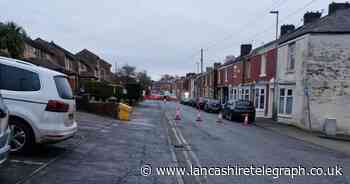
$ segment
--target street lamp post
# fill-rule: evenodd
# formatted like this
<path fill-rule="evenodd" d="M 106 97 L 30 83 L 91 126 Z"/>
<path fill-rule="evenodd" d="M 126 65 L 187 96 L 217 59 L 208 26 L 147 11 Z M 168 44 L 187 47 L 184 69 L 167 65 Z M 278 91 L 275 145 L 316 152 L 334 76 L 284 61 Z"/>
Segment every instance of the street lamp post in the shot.
<path fill-rule="evenodd" d="M 270 11 L 270 14 L 275 14 L 276 16 L 276 41 L 278 39 L 278 35 L 279 25 L 279 11 Z"/>
<path fill-rule="evenodd" d="M 278 92 L 277 87 L 278 87 L 277 82 L 277 65 L 278 63 L 276 62 L 275 70 L 274 74 L 275 76 L 275 80 L 273 81 L 274 91 L 273 102 L 272 111 L 272 117 L 274 121 L 276 121 L 278 120 L 277 105 L 277 96 Z M 279 11 L 270 11 L 270 14 L 275 14 L 276 16 L 276 41 L 278 40 L 278 36 L 279 22 Z M 276 49 L 277 50 L 278 45 L 276 42 Z M 276 51 L 276 58 L 277 58 L 278 52 Z"/>

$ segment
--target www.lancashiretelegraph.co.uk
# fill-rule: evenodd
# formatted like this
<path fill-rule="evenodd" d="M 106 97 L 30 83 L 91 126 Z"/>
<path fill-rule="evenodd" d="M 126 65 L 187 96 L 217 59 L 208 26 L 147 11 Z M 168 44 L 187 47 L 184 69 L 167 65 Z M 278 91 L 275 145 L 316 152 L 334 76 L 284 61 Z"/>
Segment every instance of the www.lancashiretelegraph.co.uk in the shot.
<path fill-rule="evenodd" d="M 183 176 L 270 176 L 276 179 L 282 176 L 288 176 L 292 178 L 299 176 L 343 176 L 342 167 L 338 165 L 330 167 L 317 167 L 307 168 L 302 166 L 292 167 L 272 167 L 264 165 L 262 166 L 256 166 L 252 165 L 247 167 L 242 167 L 237 165 L 233 166 L 219 167 L 198 167 L 190 166 L 189 168 L 181 167 L 162 167 L 152 168 L 151 165 L 145 165 L 141 167 L 141 175 L 146 176 L 154 175 L 161 176 L 174 176 L 178 175 Z"/>

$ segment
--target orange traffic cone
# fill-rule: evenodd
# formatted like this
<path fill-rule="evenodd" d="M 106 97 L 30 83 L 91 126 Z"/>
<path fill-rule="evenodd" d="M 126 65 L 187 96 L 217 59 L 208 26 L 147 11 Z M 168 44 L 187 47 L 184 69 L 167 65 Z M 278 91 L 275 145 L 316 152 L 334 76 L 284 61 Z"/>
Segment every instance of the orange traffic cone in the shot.
<path fill-rule="evenodd" d="M 180 115 L 180 110 L 178 108 L 176 111 L 175 120 L 181 120 Z"/>
<path fill-rule="evenodd" d="M 197 117 L 196 121 L 199 122 L 203 121 L 202 120 L 200 110 L 198 110 Z"/>
<path fill-rule="evenodd" d="M 248 126 L 248 114 L 245 114 L 244 125 L 247 126 Z"/>
<path fill-rule="evenodd" d="M 180 115 L 180 109 L 179 102 L 177 102 L 176 107 L 176 113 L 174 121 L 175 120 L 181 120 Z"/>
<path fill-rule="evenodd" d="M 218 115 L 217 123 L 223 123 L 222 118 L 222 113 L 220 111 Z"/>

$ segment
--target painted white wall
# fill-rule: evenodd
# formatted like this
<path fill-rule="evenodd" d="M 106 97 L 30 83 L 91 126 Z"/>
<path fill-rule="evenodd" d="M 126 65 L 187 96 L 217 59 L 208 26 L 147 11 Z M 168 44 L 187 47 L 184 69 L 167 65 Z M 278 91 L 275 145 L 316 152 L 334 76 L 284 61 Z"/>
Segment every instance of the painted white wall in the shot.
<path fill-rule="evenodd" d="M 311 120 L 314 128 L 321 129 L 324 123 L 325 119 L 329 117 L 337 119 L 338 130 L 348 134 L 350 134 L 350 61 L 350 35 L 321 35 L 311 35 L 309 43 L 309 51 L 306 63 L 307 72 L 306 74 L 310 88 Z"/>
<path fill-rule="evenodd" d="M 278 89 L 277 93 L 278 97 L 278 106 L 279 104 L 279 90 L 283 87 L 287 87 L 293 89 L 293 109 L 291 115 L 283 115 L 279 114 L 278 119 L 281 122 L 290 124 L 294 124 L 301 127 L 309 127 L 305 120 L 305 116 L 304 105 L 305 107 L 304 98 L 304 87 L 303 83 L 305 70 L 304 65 L 308 51 L 308 45 L 309 35 L 305 35 L 298 38 L 290 41 L 279 46 L 278 51 L 277 77 L 278 83 Z M 296 54 L 295 59 L 295 69 L 293 72 L 287 71 L 288 57 L 288 44 L 295 42 L 296 46 L 295 50 Z"/>
<path fill-rule="evenodd" d="M 309 128 L 309 121 L 313 130 L 322 130 L 324 122 L 326 118 L 336 118 L 338 131 L 343 133 L 350 134 L 350 115 L 349 111 L 350 107 L 350 35 L 337 35 L 313 34 L 303 36 L 280 46 L 278 50 L 278 64 L 277 77 L 279 84 L 278 89 L 285 86 L 283 83 L 295 83 L 295 85 L 288 85 L 294 88 L 293 111 L 292 116 L 283 116 L 279 115 L 279 122 L 290 123 L 305 128 Z M 291 73 L 286 71 L 288 58 L 288 44 L 294 41 L 296 42 L 296 59 L 295 72 Z M 311 97 L 306 98 L 305 91 L 306 86 Z M 310 106 L 310 112 L 308 111 L 308 103 Z M 310 120 L 308 117 L 310 113 Z"/>

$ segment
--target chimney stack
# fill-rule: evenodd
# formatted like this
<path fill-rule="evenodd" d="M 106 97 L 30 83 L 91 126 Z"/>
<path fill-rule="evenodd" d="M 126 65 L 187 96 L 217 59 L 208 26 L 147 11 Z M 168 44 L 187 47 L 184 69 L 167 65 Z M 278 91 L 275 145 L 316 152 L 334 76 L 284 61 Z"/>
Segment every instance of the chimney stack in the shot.
<path fill-rule="evenodd" d="M 210 72 L 212 69 L 212 67 L 206 67 L 206 72 Z"/>
<path fill-rule="evenodd" d="M 280 29 L 280 35 L 281 37 L 294 31 L 295 30 L 295 26 L 291 24 L 287 24 L 289 25 L 282 25 Z"/>
<path fill-rule="evenodd" d="M 250 54 L 250 53 L 252 49 L 252 44 L 242 44 L 241 47 L 241 56 L 245 56 L 249 54 Z"/>
<path fill-rule="evenodd" d="M 334 3 L 329 4 L 328 14 L 331 15 L 335 13 L 337 12 L 335 11 L 349 9 L 350 7 L 350 3 L 348 2 L 342 3 L 338 3 L 332 2 Z"/>
<path fill-rule="evenodd" d="M 214 62 L 214 69 L 218 68 L 219 66 L 220 68 L 221 63 L 216 62 L 215 64 Z"/>
<path fill-rule="evenodd" d="M 304 25 L 315 22 L 316 21 L 320 19 L 322 15 L 322 13 L 320 12 L 308 12 L 304 14 Z"/>

